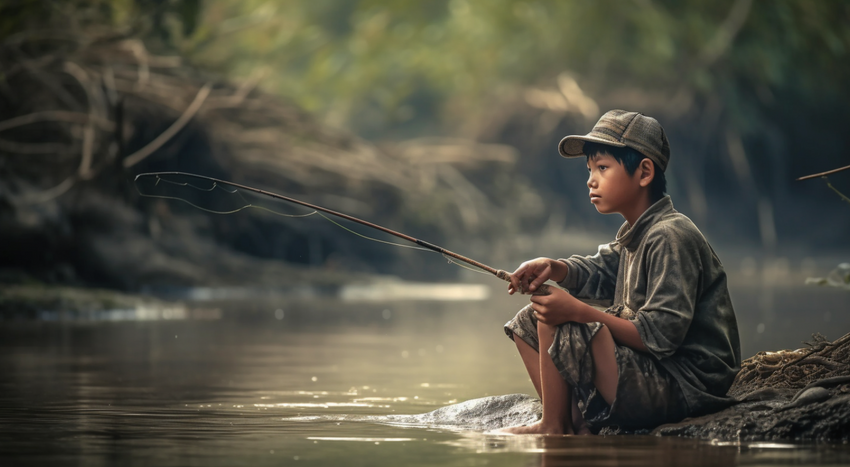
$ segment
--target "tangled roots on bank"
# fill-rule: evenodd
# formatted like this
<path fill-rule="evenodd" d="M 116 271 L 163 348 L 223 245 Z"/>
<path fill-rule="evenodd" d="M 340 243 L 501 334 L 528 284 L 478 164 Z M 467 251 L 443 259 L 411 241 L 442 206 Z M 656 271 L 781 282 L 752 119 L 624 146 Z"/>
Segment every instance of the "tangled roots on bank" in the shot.
<path fill-rule="evenodd" d="M 512 148 L 460 140 L 432 139 L 377 146 L 344 131 L 328 128 L 297 106 L 259 90 L 260 75 L 232 84 L 210 77 L 186 64 L 180 57 L 152 55 L 138 39 L 101 33 L 96 35 L 65 31 L 40 31 L 8 37 L 0 46 L 0 197 L 0 211 L 5 227 L 0 239 L 22 246 L 5 262 L 12 267 L 24 267 L 46 250 L 47 269 L 60 264 L 68 273 L 34 271 L 38 277 L 65 276 L 96 282 L 112 278 L 117 270 L 132 276 L 134 265 L 108 266 L 108 255 L 134 248 L 151 239 L 167 263 L 181 256 L 193 261 L 207 255 L 186 252 L 203 237 L 213 237 L 218 244 L 258 257 L 368 271 L 371 262 L 413 261 L 406 251 L 375 251 L 338 232 L 332 226 L 232 216 L 226 220 L 204 218 L 163 201 L 138 200 L 130 181 L 137 172 L 176 170 L 204 174 L 295 196 L 309 194 L 309 200 L 378 222 L 392 220 L 395 227 L 417 226 L 421 236 L 437 242 L 456 234 L 484 236 L 515 231 L 520 223 L 543 214 L 539 195 L 511 181 L 510 172 L 518 157 Z M 198 283 L 210 278 L 195 265 L 172 265 L 164 268 L 189 282 Z M 103 241 L 114 243 L 110 251 L 89 251 L 85 247 Z M 150 270 L 124 286 L 150 279 Z M 165 252 L 162 239 L 170 234 L 170 245 Z M 122 246 L 116 236 L 134 237 Z M 196 227 L 185 224 L 188 216 L 194 216 Z M 83 263 L 85 254 L 101 259 Z M 508 181 L 497 186 L 493 178 Z"/>
<path fill-rule="evenodd" d="M 816 381 L 834 377 L 850 375 L 850 333 L 832 342 L 819 334 L 815 334 L 811 342 L 807 342 L 807 347 L 795 350 L 783 350 L 772 352 L 762 351 L 742 362 L 742 367 L 729 392 L 730 396 L 741 399 L 755 391 L 766 388 L 795 389 L 799 390 Z"/>

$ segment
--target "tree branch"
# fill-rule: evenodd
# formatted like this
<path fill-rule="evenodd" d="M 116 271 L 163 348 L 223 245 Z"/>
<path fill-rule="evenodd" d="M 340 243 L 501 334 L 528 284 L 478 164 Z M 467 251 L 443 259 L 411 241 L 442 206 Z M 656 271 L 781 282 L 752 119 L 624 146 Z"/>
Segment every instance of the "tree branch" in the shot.
<path fill-rule="evenodd" d="M 155 139 L 145 146 L 131 155 L 124 159 L 123 164 L 125 168 L 129 168 L 141 161 L 163 145 L 181 130 L 187 124 L 200 108 L 212 89 L 212 84 L 207 82 L 200 90 L 193 101 L 180 117 L 179 119 Z"/>
<path fill-rule="evenodd" d="M 814 178 L 823 177 L 836 173 L 846 170 L 850 169 L 850 165 L 843 167 L 824 172 L 805 176 L 797 179 L 797 181 L 800 181 Z"/>

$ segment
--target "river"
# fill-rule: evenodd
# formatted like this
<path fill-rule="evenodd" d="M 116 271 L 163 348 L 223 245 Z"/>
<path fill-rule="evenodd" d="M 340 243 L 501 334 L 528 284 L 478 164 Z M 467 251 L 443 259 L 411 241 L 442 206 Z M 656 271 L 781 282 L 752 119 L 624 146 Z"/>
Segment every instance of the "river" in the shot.
<path fill-rule="evenodd" d="M 734 443 L 648 437 L 508 437 L 424 427 L 400 427 L 360 420 L 356 416 L 427 412 L 452 403 L 490 395 L 534 392 L 513 345 L 504 335 L 501 327 L 526 300 L 522 297 L 504 297 L 494 291 L 471 301 L 423 300 L 421 287 L 416 301 L 361 293 L 345 300 L 274 297 L 189 303 L 186 313 L 136 314 L 126 311 L 102 314 L 99 319 L 62 320 L 48 313 L 38 320 L 0 320 L 0 457 L 5 465 L 458 465 L 598 465 L 613 466 L 712 465 L 845 465 L 850 462 L 850 447 L 841 445 Z M 740 320 L 745 358 L 760 350 L 797 347 L 816 330 L 834 340 L 850 328 L 850 292 L 810 287 L 773 290 L 768 300 L 761 289 L 743 285 L 732 289 Z M 767 300 L 774 305 L 772 314 L 746 311 Z M 800 307 L 805 307 L 811 319 L 800 319 Z"/>

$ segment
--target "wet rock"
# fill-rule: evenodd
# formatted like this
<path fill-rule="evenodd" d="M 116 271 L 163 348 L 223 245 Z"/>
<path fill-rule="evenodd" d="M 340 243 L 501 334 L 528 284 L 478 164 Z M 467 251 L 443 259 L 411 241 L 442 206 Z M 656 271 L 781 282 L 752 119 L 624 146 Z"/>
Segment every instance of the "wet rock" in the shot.
<path fill-rule="evenodd" d="M 542 410 L 542 405 L 539 399 L 523 394 L 506 395 L 486 397 L 467 401 L 457 404 L 446 406 L 428 413 L 411 415 L 389 415 L 381 417 L 376 417 L 373 421 L 397 425 L 420 426 L 445 428 L 457 430 L 486 431 L 512 426 L 534 423 L 541 418 Z"/>
<path fill-rule="evenodd" d="M 652 435 L 706 438 L 733 441 L 748 441 L 761 440 L 782 441 L 793 440 L 843 442 L 850 440 L 850 395 L 840 395 L 834 398 L 833 392 L 822 388 L 807 389 L 796 402 L 792 403 L 782 400 L 744 402 L 717 413 L 690 419 L 674 424 L 664 425 L 655 429 Z"/>
<path fill-rule="evenodd" d="M 771 389 L 752 394 L 750 398 L 722 411 L 704 416 L 686 419 L 678 423 L 662 425 L 649 433 L 658 436 L 672 436 L 730 441 L 812 441 L 845 442 L 850 441 L 850 394 L 841 393 L 841 387 L 826 388 L 817 386 L 801 391 L 795 398 L 787 391 Z M 505 427 L 533 423 L 540 419 L 543 407 L 538 399 L 522 394 L 500 395 L 471 400 L 441 408 L 424 414 L 371 417 L 368 421 L 387 424 L 474 431 L 488 431 Z M 606 434 L 632 434 L 624 431 L 616 432 L 606 431 Z"/>
<path fill-rule="evenodd" d="M 762 352 L 743 362 L 742 369 L 728 394 L 740 402 L 722 411 L 655 428 L 652 433 L 661 436 L 695 437 L 728 440 L 798 440 L 844 442 L 850 440 L 850 349 L 850 333 L 832 342 L 817 333 L 805 349 Z"/>
<path fill-rule="evenodd" d="M 738 402 L 725 410 L 657 427 L 649 433 L 658 436 L 672 436 L 733 441 L 803 441 L 850 442 L 850 333 L 830 343 L 819 334 L 807 348 L 792 351 L 762 352 L 744 362 L 742 371 L 728 393 Z M 374 422 L 480 431 L 486 431 L 514 425 L 533 423 L 541 418 L 542 406 L 538 399 L 526 395 L 515 394 L 476 399 L 438 409 L 424 414 L 377 417 Z M 632 434 L 632 432 L 606 430 L 604 434 Z M 639 434 L 646 434 L 648 430 L 641 430 Z"/>

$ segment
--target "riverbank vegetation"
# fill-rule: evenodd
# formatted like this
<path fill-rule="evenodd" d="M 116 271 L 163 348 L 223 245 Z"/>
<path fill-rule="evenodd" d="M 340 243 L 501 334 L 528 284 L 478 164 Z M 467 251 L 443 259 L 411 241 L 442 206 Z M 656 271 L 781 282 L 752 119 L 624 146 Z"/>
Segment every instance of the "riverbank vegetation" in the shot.
<path fill-rule="evenodd" d="M 438 259 L 424 261 L 420 253 L 368 243 L 328 223 L 254 215 L 210 216 L 174 202 L 140 199 L 131 178 L 142 171 L 182 170 L 220 177 L 308 199 L 447 246 L 500 267 L 535 252 L 534 242 L 569 235 L 579 240 L 554 244 L 559 250 L 599 242 L 597 231 L 611 232 L 621 220 L 599 216 L 587 206 L 582 164 L 560 161 L 553 149 L 563 134 L 584 133 L 607 108 L 632 108 L 657 117 L 667 129 L 675 153 L 668 177 L 677 208 L 691 216 L 712 239 L 770 258 L 789 248 L 803 255 L 841 243 L 850 224 L 839 199 L 816 183 L 794 184 L 795 177 L 841 166 L 849 146 L 843 128 L 850 73 L 850 36 L 845 27 L 850 11 L 845 2 L 651 2 L 618 2 L 468 1 L 460 0 L 425 2 L 321 1 L 80 0 L 12 2 L 0 6 L 0 215 L 2 225 L 4 278 L 18 282 L 24 276 L 47 282 L 90 284 L 132 289 L 151 283 L 186 284 L 264 281 L 270 267 L 284 280 L 342 280 L 349 273 L 402 273 L 415 280 L 455 274 Z M 830 181 L 846 192 L 847 171 Z"/>

